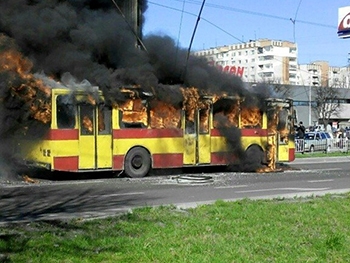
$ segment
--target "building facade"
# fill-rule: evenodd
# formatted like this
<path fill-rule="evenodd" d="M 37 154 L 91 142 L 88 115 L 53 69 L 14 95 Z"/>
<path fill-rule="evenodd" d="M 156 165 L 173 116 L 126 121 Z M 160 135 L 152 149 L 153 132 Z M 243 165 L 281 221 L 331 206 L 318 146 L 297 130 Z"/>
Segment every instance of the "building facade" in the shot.
<path fill-rule="evenodd" d="M 254 83 L 263 82 L 287 85 L 316 86 L 327 86 L 339 88 L 350 88 L 350 67 L 338 67 L 330 66 L 327 61 L 317 61 L 307 64 L 298 65 L 298 50 L 296 44 L 288 41 L 273 40 L 267 39 L 261 39 L 259 40 L 225 46 L 215 47 L 208 49 L 192 52 L 196 56 L 205 57 L 210 65 L 218 67 L 218 68 L 231 74 L 235 74 L 241 77 L 244 82 Z"/>
<path fill-rule="evenodd" d="M 226 46 L 216 47 L 204 50 L 193 52 L 194 55 L 204 57 L 208 60 L 208 63 L 221 69 L 231 74 L 235 74 L 241 77 L 244 82 L 265 82 L 282 84 L 299 85 L 297 75 L 298 70 L 297 53 L 297 44 L 286 41 L 263 39 Z"/>
<path fill-rule="evenodd" d="M 307 64 L 298 65 L 298 50 L 296 44 L 288 41 L 280 41 L 265 39 L 261 39 L 256 41 L 212 48 L 193 52 L 195 56 L 205 57 L 210 65 L 217 67 L 223 71 L 240 76 L 244 82 L 252 84 L 262 82 L 270 84 L 279 84 L 287 88 L 291 97 L 293 98 L 298 114 L 298 119 L 304 122 L 308 126 L 319 124 L 320 118 L 319 113 L 314 110 L 312 106 L 316 103 L 315 95 L 317 87 L 326 87 L 339 88 L 339 112 L 330 118 L 332 123 L 345 123 L 350 125 L 350 67 L 338 67 L 330 66 L 327 61 L 317 61 Z"/>
<path fill-rule="evenodd" d="M 310 86 L 318 86 L 340 88 L 350 88 L 350 67 L 338 67 L 330 66 L 327 61 L 316 61 L 309 64 L 303 64 L 299 65 L 298 70 L 298 76 L 300 80 L 301 85 Z"/>

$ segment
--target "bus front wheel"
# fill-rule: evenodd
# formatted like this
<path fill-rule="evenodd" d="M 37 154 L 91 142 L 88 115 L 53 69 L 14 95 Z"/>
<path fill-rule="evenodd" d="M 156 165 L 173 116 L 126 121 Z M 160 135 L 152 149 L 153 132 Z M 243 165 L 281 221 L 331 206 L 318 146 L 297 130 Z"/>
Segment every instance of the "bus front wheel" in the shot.
<path fill-rule="evenodd" d="M 133 178 L 138 178 L 143 177 L 147 175 L 150 169 L 151 165 L 151 159 L 149 153 L 143 148 L 139 147 L 135 147 L 129 151 L 125 159 L 124 167 L 125 173 L 129 176 Z"/>

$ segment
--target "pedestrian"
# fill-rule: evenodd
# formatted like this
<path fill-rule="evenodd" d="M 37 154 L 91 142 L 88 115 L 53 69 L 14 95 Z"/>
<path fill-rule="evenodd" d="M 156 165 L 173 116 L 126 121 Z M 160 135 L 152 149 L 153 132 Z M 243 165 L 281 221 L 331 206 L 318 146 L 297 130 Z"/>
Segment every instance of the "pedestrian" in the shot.
<path fill-rule="evenodd" d="M 297 138 L 302 139 L 304 139 L 305 132 L 305 128 L 302 121 L 300 121 L 298 126 L 297 129 Z"/>

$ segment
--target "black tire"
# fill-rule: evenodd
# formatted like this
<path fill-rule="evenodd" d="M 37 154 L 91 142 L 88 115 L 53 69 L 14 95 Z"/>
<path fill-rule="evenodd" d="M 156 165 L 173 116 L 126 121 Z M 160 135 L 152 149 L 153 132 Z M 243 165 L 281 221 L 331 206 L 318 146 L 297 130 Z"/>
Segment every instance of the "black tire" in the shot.
<path fill-rule="evenodd" d="M 310 152 L 312 152 L 312 154 L 315 150 L 314 146 L 312 144 L 310 147 Z"/>
<path fill-rule="evenodd" d="M 149 153 L 143 148 L 139 147 L 135 147 L 130 150 L 127 154 L 127 155 L 125 159 L 124 168 L 126 174 L 130 177 L 135 178 L 139 178 L 143 177 L 147 175 L 151 167 L 151 159 Z"/>
<path fill-rule="evenodd" d="M 256 172 L 259 168 L 263 167 L 264 159 L 264 153 L 262 149 L 260 147 L 256 146 L 252 146 L 248 148 L 245 153 L 245 157 L 241 165 L 241 170 L 245 172 Z"/>

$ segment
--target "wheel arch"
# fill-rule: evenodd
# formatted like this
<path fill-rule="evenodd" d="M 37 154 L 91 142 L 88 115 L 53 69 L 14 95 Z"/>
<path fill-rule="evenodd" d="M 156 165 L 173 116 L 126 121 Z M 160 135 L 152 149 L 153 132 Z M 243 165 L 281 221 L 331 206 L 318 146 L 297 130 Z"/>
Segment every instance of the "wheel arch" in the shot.
<path fill-rule="evenodd" d="M 263 163 L 266 163 L 267 162 L 267 158 L 266 153 L 267 155 L 267 150 L 265 150 L 262 146 L 257 143 L 253 143 L 249 145 L 248 145 L 245 150 L 245 154 L 246 152 L 247 154 L 248 150 L 252 150 L 255 149 L 260 150 L 263 154 Z"/>

